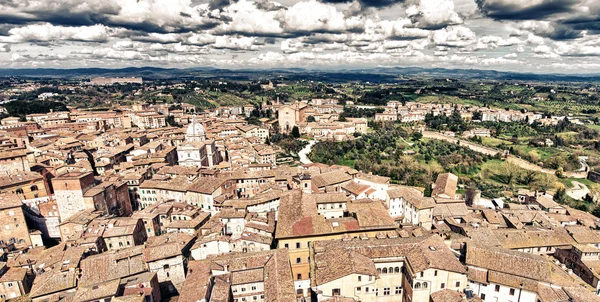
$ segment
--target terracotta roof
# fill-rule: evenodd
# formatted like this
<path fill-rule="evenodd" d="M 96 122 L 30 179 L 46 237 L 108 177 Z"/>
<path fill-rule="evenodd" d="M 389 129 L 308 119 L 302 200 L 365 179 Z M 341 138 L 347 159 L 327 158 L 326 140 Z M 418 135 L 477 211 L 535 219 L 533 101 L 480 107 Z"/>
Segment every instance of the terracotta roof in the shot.
<path fill-rule="evenodd" d="M 521 277 L 538 281 L 550 281 L 551 268 L 548 262 L 543 257 L 531 254 L 514 251 L 500 248 L 490 247 L 484 247 L 471 243 L 467 244 L 466 265 L 487 269 L 498 273 L 507 274 L 512 277 Z M 501 278 L 505 275 L 497 275 L 497 278 Z"/>
<path fill-rule="evenodd" d="M 460 293 L 456 291 L 448 289 L 444 289 L 433 293 L 431 295 L 431 302 L 461 302 L 465 301 L 463 295 Z"/>
<path fill-rule="evenodd" d="M 377 276 L 377 272 L 373 261 L 368 257 L 350 249 L 338 248 L 325 251 L 327 252 L 315 254 L 315 262 L 317 267 L 315 271 L 315 280 L 318 285 L 333 281 L 351 274 L 356 274 L 373 276 Z"/>
<path fill-rule="evenodd" d="M 29 296 L 31 298 L 35 298 L 66 290 L 74 288 L 77 286 L 77 272 L 74 270 L 70 270 L 66 271 L 49 271 L 42 274 L 38 274 L 35 279 L 32 286 Z"/>
<path fill-rule="evenodd" d="M 400 257 L 406 257 L 408 263 L 415 273 L 431 268 L 456 272 L 461 273 L 466 273 L 465 268 L 454 255 L 439 236 L 422 236 L 424 237 L 393 238 L 375 239 L 377 238 L 321 241 L 315 241 L 315 260 L 318 268 L 319 264 L 318 260 L 321 253 L 329 253 L 332 251 L 339 254 L 338 249 L 343 249 L 355 252 L 372 260 L 381 258 Z M 329 277 L 317 277 L 317 280 L 334 280 Z M 320 270 L 317 268 L 317 276 Z M 327 267 L 325 273 L 330 269 Z"/>
<path fill-rule="evenodd" d="M 519 230 L 511 229 L 500 229 L 492 231 L 499 241 L 502 247 L 509 249 L 529 248 L 534 247 L 561 246 L 571 245 L 575 243 L 564 228 L 558 228 L 554 230 L 536 229 L 523 229 Z"/>
<path fill-rule="evenodd" d="M 351 177 L 345 172 L 341 170 L 334 171 L 321 174 L 315 175 L 312 178 L 312 184 L 319 188 L 323 188 L 327 186 L 344 183 L 351 180 Z"/>
<path fill-rule="evenodd" d="M 592 230 L 588 227 L 579 225 L 575 226 L 564 226 L 568 233 L 577 243 L 582 244 L 586 244 L 591 243 L 600 244 L 600 232 Z"/>
<path fill-rule="evenodd" d="M 435 187 L 432 192 L 432 196 L 446 198 L 455 199 L 457 186 L 458 182 L 458 177 L 451 173 L 446 173 L 438 175 L 435 185 Z"/>
<path fill-rule="evenodd" d="M 143 246 L 137 246 L 131 248 L 121 249 L 117 251 L 110 251 L 100 254 L 88 257 L 81 261 L 81 274 L 80 284 L 85 285 L 97 283 L 125 277 L 139 273 L 147 270 L 146 263 L 143 256 Z"/>

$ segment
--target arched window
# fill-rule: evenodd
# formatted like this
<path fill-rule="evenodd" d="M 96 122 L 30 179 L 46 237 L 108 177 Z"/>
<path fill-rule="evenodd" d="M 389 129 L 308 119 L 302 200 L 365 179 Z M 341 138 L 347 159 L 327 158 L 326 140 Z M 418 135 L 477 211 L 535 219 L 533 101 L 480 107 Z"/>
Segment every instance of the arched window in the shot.
<path fill-rule="evenodd" d="M 23 194 L 23 190 L 20 188 L 18 188 L 18 190 L 17 188 L 15 192 L 18 194 Z"/>
<path fill-rule="evenodd" d="M 421 283 L 417 282 L 416 284 L 415 282 L 414 289 L 420 289 L 421 287 Z"/>
<path fill-rule="evenodd" d="M 394 273 L 399 273 L 400 271 L 399 267 L 395 267 L 394 269 Z"/>
<path fill-rule="evenodd" d="M 37 191 L 38 189 L 37 185 L 32 185 L 30 188 L 31 191 Z"/>
<path fill-rule="evenodd" d="M 428 283 L 424 282 L 422 285 L 424 289 L 427 289 L 428 285 Z"/>
<path fill-rule="evenodd" d="M 381 274 L 382 273 L 381 268 L 377 268 L 377 274 Z"/>
<path fill-rule="evenodd" d="M 387 268 L 383 268 L 382 271 L 383 274 L 387 274 L 388 271 Z"/>
<path fill-rule="evenodd" d="M 390 274 L 394 272 L 394 271 L 393 267 L 389 267 L 388 270 L 388 271 Z"/>

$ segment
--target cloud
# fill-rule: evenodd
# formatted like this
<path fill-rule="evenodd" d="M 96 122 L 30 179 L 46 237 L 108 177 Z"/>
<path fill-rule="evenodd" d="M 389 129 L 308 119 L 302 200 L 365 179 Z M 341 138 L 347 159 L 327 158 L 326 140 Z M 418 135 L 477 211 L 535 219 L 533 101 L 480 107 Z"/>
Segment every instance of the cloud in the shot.
<path fill-rule="evenodd" d="M 0 3 L 0 19 L 7 23 L 18 24 L 26 24 L 34 22 L 48 22 L 55 25 L 70 26 L 91 26 L 99 24 L 114 27 L 122 27 L 128 29 L 149 32 L 169 33 L 212 28 L 221 23 L 219 14 L 213 14 L 209 8 L 209 3 L 191 7 L 191 0 L 90 0 L 86 1 L 74 0 L 6 0 Z"/>
<path fill-rule="evenodd" d="M 0 37 L 0 41 L 13 43 L 22 42 L 37 42 L 70 41 L 93 42 L 107 42 L 109 38 L 110 34 L 113 30 L 103 25 L 85 26 L 74 27 L 56 26 L 49 23 L 38 24 L 10 29 L 7 37 Z"/>
<path fill-rule="evenodd" d="M 406 1 L 402 0 L 356 0 L 360 5 L 363 8 L 382 8 L 392 6 L 398 4 L 404 3 Z M 353 2 L 355 0 L 323 0 L 323 2 L 328 3 L 336 4 Z"/>
<path fill-rule="evenodd" d="M 458 26 L 453 26 L 436 31 L 432 36 L 431 40 L 434 45 L 443 46 L 453 48 L 463 48 L 472 45 L 477 42 L 476 35 L 470 28 L 460 25 Z"/>
<path fill-rule="evenodd" d="M 321 3 L 315 0 L 310 0 L 297 3 L 283 11 L 279 11 L 276 19 L 279 21 L 283 29 L 289 33 L 309 33 L 313 32 L 320 33 L 331 33 L 358 32 L 364 30 L 366 18 L 362 16 L 356 16 L 346 17 L 343 13 L 338 11 L 335 7 Z"/>
<path fill-rule="evenodd" d="M 574 6 L 576 6 L 581 0 L 475 0 L 481 12 L 490 17 L 503 20 L 538 20 L 557 14 L 571 12 L 575 10 Z"/>
<path fill-rule="evenodd" d="M 436 29 L 440 29 L 452 25 L 462 24 L 463 22 L 462 18 L 454 11 L 454 2 L 451 0 L 420 0 L 418 5 L 412 5 L 407 8 L 406 11 L 407 16 L 411 19 L 413 26 L 418 28 L 435 30 Z"/>

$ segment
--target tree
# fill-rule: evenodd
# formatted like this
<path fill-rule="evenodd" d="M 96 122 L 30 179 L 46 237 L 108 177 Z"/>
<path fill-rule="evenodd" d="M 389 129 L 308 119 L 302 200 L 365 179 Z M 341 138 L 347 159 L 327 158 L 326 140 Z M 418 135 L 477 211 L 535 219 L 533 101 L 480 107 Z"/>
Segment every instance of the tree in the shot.
<path fill-rule="evenodd" d="M 553 197 L 553 200 L 559 203 L 564 204 L 566 201 L 566 190 L 563 188 L 559 188 L 556 192 Z"/>
<path fill-rule="evenodd" d="M 600 206 L 596 206 L 592 212 L 592 216 L 593 215 L 600 218 Z"/>
<path fill-rule="evenodd" d="M 431 197 L 432 193 L 432 190 L 431 185 L 427 185 L 426 187 L 425 185 L 424 196 L 427 197 Z"/>
<path fill-rule="evenodd" d="M 296 126 L 294 126 L 291 133 L 292 137 L 297 138 L 301 137 L 300 136 L 299 128 Z"/>
<path fill-rule="evenodd" d="M 271 143 L 269 137 L 267 137 L 265 141 L 266 146 L 267 145 L 271 145 Z"/>
<path fill-rule="evenodd" d="M 342 114 L 339 115 L 338 121 L 342 122 L 346 122 L 347 120 L 346 116 L 342 113 Z"/>
<path fill-rule="evenodd" d="M 420 132 L 416 131 L 411 134 L 411 139 L 414 141 L 419 141 L 423 136 L 424 135 Z"/>

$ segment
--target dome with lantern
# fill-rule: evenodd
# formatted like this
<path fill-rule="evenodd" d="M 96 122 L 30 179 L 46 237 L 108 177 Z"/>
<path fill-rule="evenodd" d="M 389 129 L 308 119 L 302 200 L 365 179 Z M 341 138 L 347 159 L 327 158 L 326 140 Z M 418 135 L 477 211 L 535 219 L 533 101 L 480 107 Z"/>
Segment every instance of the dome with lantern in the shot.
<path fill-rule="evenodd" d="M 186 141 L 191 142 L 195 142 L 204 141 L 205 139 L 205 129 L 204 127 L 201 123 L 197 122 L 196 116 L 193 116 L 192 123 L 189 124 L 186 133 Z"/>

